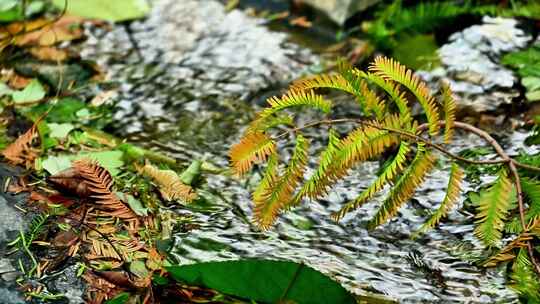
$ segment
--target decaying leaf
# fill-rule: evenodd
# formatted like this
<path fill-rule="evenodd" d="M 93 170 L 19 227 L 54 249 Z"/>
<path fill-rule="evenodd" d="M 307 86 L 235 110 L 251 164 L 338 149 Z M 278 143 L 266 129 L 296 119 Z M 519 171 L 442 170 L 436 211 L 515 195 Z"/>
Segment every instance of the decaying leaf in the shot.
<path fill-rule="evenodd" d="M 183 183 L 178 175 L 174 171 L 170 170 L 161 170 L 156 168 L 150 164 L 146 164 L 141 170 L 142 173 L 154 179 L 154 180 L 160 187 L 160 191 L 164 199 L 170 201 L 179 199 L 188 202 L 190 202 L 197 198 L 197 193 L 193 189 L 193 188 Z"/>
<path fill-rule="evenodd" d="M 83 34 L 82 29 L 78 26 L 82 20 L 81 18 L 73 16 L 64 16 L 53 22 L 52 21 L 44 18 L 35 20 L 30 22 L 18 22 L 12 23 L 0 31 L 0 49 L 4 48 L 7 44 L 12 43 L 19 46 L 50 46 L 63 41 L 68 41 L 80 38 Z"/>
<path fill-rule="evenodd" d="M 87 159 L 83 159 L 73 162 L 73 168 L 80 176 L 88 186 L 88 188 L 93 194 L 89 196 L 94 199 L 94 204 L 96 208 L 105 212 L 111 216 L 128 220 L 137 219 L 137 215 L 112 192 L 113 181 L 109 172 L 94 161 Z"/>
<path fill-rule="evenodd" d="M 38 138 L 38 133 L 37 124 L 39 123 L 39 119 L 33 126 L 20 136 L 11 144 L 2 151 L 2 155 L 13 165 L 22 165 L 24 164 L 26 168 L 30 168 L 34 166 L 34 161 L 38 155 L 38 149 L 33 147 L 34 140 Z"/>
<path fill-rule="evenodd" d="M 56 174 L 49 177 L 48 181 L 55 186 L 58 190 L 77 196 L 81 198 L 85 198 L 89 197 L 92 193 L 88 186 L 88 185 L 78 171 L 73 168 L 69 168 Z"/>

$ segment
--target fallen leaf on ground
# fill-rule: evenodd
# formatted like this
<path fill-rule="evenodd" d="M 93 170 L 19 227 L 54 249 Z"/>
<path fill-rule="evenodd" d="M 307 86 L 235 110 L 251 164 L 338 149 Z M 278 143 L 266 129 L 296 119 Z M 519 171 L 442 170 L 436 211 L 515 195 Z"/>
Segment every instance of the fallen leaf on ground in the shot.
<path fill-rule="evenodd" d="M 12 93 L 12 98 L 15 103 L 20 103 L 33 102 L 38 101 L 44 98 L 46 93 L 45 90 L 41 84 L 37 79 L 33 79 L 22 91 L 16 91 Z"/>
<path fill-rule="evenodd" d="M 0 49 L 12 43 L 19 46 L 50 46 L 63 41 L 70 41 L 76 39 L 81 38 L 83 34 L 83 30 L 78 26 L 82 20 L 81 18 L 73 16 L 64 16 L 53 22 L 49 19 L 42 18 L 29 22 L 15 22 L 10 24 L 0 31 Z"/>
<path fill-rule="evenodd" d="M 183 183 L 178 175 L 174 171 L 170 170 L 160 170 L 149 164 L 146 164 L 141 170 L 143 174 L 144 174 L 154 179 L 154 180 L 160 187 L 160 191 L 162 195 L 165 200 L 170 201 L 180 199 L 189 202 L 193 201 L 197 197 L 197 193 L 193 189 L 193 188 Z"/>
<path fill-rule="evenodd" d="M 69 56 L 68 52 L 65 50 L 49 46 L 39 46 L 37 47 L 33 47 L 30 49 L 30 53 L 35 57 L 38 59 L 46 61 L 62 61 L 66 60 Z"/>
<path fill-rule="evenodd" d="M 298 17 L 291 20 L 290 21 L 289 23 L 292 25 L 301 27 L 308 28 L 312 27 L 312 22 L 308 20 L 305 16 L 300 16 L 302 17 Z"/>

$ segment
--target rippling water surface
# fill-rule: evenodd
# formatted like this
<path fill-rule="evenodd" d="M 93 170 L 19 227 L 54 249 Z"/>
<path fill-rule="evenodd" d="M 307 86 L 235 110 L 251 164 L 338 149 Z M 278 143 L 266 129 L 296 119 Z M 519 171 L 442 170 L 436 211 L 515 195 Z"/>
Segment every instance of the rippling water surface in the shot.
<path fill-rule="evenodd" d="M 258 257 L 287 259 L 304 262 L 334 277 L 355 293 L 364 294 L 368 291 L 382 294 L 402 302 L 453 303 L 508 303 L 517 302 L 515 293 L 505 286 L 503 269 L 486 270 L 476 267 L 468 258 L 479 255 L 481 246 L 472 238 L 473 216 L 465 210 L 454 211 L 441 227 L 416 240 L 411 240 L 410 235 L 425 219 L 426 210 L 434 208 L 443 198 L 448 172 L 440 169 L 431 174 L 428 182 L 408 205 L 399 212 L 401 217 L 369 233 L 363 226 L 375 211 L 381 197 L 336 224 L 327 216 L 368 186 L 378 168 L 378 163 L 374 162 L 357 169 L 320 201 L 306 203 L 295 211 L 281 217 L 276 226 L 268 232 L 261 233 L 250 224 L 251 213 L 249 189 L 261 177 L 255 173 L 247 182 L 220 175 L 208 175 L 206 194 L 210 204 L 174 210 L 192 217 L 195 229 L 175 235 L 174 255 L 183 263 L 243 257 Z M 288 42 L 285 34 L 270 32 L 259 20 L 248 17 L 238 10 L 226 15 L 221 4 L 214 0 L 157 1 L 153 14 L 147 20 L 136 22 L 128 27 L 117 26 L 110 34 L 89 28 L 90 37 L 83 52 L 86 58 L 99 60 L 109 73 L 110 80 L 118 85 L 121 99 L 117 132 L 148 147 L 165 151 L 182 160 L 204 158 L 217 166 L 227 167 L 227 151 L 265 98 L 279 92 L 290 79 L 307 72 L 317 64 L 317 57 L 309 51 Z M 477 139 L 461 135 L 454 148 L 480 144 Z M 325 132 L 309 134 L 315 147 L 324 145 Z M 522 141 L 524 134 L 514 133 L 511 141 Z M 351 108 L 345 107 L 343 111 L 355 111 Z"/>

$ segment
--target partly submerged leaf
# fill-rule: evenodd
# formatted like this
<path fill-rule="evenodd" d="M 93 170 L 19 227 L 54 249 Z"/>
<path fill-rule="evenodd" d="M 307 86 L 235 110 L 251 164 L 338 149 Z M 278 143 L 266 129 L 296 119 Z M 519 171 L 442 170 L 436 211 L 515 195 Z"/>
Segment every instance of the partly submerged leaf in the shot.
<path fill-rule="evenodd" d="M 180 174 L 180 179 L 183 183 L 187 185 L 191 185 L 192 183 L 200 174 L 201 173 L 202 161 L 198 160 L 194 160 L 186 170 L 182 172 L 181 176 Z"/>
<path fill-rule="evenodd" d="M 211 288 L 223 293 L 263 303 L 284 303 L 290 301 L 300 304 L 325 304 L 330 303 L 351 304 L 356 303 L 355 298 L 340 285 L 324 275 L 305 265 L 287 261 L 280 261 L 253 259 L 231 261 L 199 263 L 191 265 L 167 267 L 167 269 L 174 279 L 193 285 L 200 285 Z"/>
<path fill-rule="evenodd" d="M 87 18 L 99 19 L 116 22 L 140 18 L 145 16 L 149 12 L 150 7 L 147 1 L 143 0 L 118 0 L 114 1 L 106 0 L 69 0 L 67 3 L 67 12 L 71 14 Z M 58 8 L 63 9 L 66 2 L 65 0 L 52 0 L 53 4 Z"/>
<path fill-rule="evenodd" d="M 42 99 L 45 95 L 45 91 L 43 87 L 37 79 L 33 79 L 22 91 L 16 91 L 12 93 L 13 102 L 17 103 L 34 102 Z"/>

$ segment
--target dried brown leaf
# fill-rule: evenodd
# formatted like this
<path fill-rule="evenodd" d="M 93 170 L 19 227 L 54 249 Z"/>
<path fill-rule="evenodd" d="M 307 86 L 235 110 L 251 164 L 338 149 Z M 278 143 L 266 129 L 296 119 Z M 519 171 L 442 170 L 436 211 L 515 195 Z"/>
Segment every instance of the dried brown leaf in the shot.
<path fill-rule="evenodd" d="M 175 172 L 171 170 L 160 170 L 149 164 L 146 164 L 141 170 L 143 174 L 144 174 L 152 178 L 160 187 L 160 191 L 162 195 L 165 200 L 170 201 L 180 199 L 185 201 L 190 202 L 197 198 L 197 193 L 193 189 L 193 188 L 183 183 Z"/>

